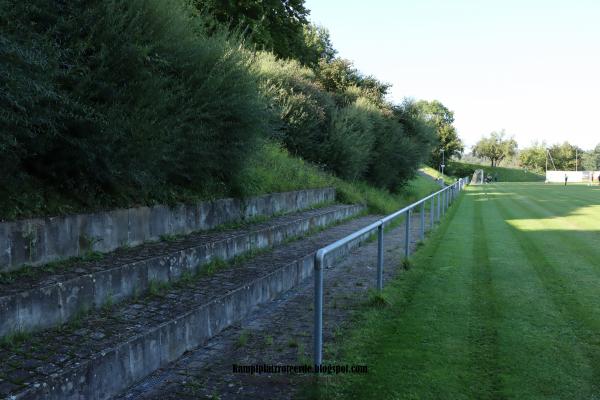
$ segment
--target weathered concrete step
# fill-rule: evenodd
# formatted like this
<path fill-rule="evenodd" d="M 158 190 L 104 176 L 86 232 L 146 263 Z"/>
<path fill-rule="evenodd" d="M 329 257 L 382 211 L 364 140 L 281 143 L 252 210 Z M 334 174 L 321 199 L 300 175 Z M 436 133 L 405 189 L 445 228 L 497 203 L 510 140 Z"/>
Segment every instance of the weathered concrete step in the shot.
<path fill-rule="evenodd" d="M 284 245 L 247 261 L 182 285 L 159 296 L 148 296 L 141 300 L 127 302 L 108 310 L 99 310 L 82 319 L 75 327 L 40 332 L 13 346 L 0 351 L 0 396 L 10 396 L 15 399 L 107 399 L 159 368 L 178 358 L 185 352 L 198 346 L 250 312 L 257 306 L 270 300 L 293 287 L 312 274 L 314 253 L 319 248 L 349 234 L 374 221 L 379 217 L 363 217 L 323 231 L 313 236 Z M 367 238 L 363 237 L 339 251 L 337 256 L 341 256 Z"/>
<path fill-rule="evenodd" d="M 228 260 L 248 252 L 278 245 L 289 239 L 359 214 L 364 209 L 360 206 L 336 205 L 277 217 L 264 223 L 254 224 L 243 228 L 193 234 L 177 240 L 149 243 L 134 248 L 118 250 L 107 255 L 100 260 L 83 262 L 50 270 L 39 268 L 31 269 L 29 274 L 17 273 L 13 280 L 7 279 L 0 283 L 0 337 L 16 332 L 33 331 L 58 325 L 87 310 L 100 307 L 108 302 L 113 303 L 144 293 L 153 283 L 172 282 L 187 273 L 196 273 L 214 259 Z"/>
<path fill-rule="evenodd" d="M 231 365 L 303 365 L 312 362 L 314 318 L 313 310 L 314 292 L 314 283 L 312 279 L 308 279 L 275 299 L 258 307 L 243 319 L 167 366 L 160 368 L 114 398 L 120 400 L 182 400 L 207 399 L 216 394 L 220 400 L 257 399 L 285 399 L 304 398 L 297 390 L 312 379 L 312 374 L 253 374 L 233 373 Z M 324 352 L 326 365 L 333 362 L 344 364 L 343 358 L 330 351 L 346 333 L 345 329 L 352 326 L 354 312 L 364 307 L 369 300 L 369 291 L 374 289 L 376 281 L 377 240 L 351 250 L 351 254 L 324 271 Z M 385 261 L 384 276 L 387 287 L 388 281 L 404 270 L 402 264 L 405 242 L 405 227 L 402 225 L 386 233 L 384 243 Z M 410 245 L 413 251 L 420 239 L 419 215 L 413 215 Z"/>
<path fill-rule="evenodd" d="M 196 231 L 216 228 L 220 225 L 260 216 L 270 217 L 279 213 L 286 213 L 300 211 L 320 204 L 331 203 L 335 200 L 335 188 L 322 188 L 270 194 L 244 199 L 227 198 L 190 204 L 180 204 L 173 206 L 162 205 L 112 210 L 94 213 L 30 219 L 8 222 L 0 222 L 0 272 L 20 269 L 24 264 L 38 265 L 71 257 L 84 255 L 90 251 L 109 252 L 124 246 L 136 246 L 147 241 L 158 240 L 161 235 L 188 234 Z"/>

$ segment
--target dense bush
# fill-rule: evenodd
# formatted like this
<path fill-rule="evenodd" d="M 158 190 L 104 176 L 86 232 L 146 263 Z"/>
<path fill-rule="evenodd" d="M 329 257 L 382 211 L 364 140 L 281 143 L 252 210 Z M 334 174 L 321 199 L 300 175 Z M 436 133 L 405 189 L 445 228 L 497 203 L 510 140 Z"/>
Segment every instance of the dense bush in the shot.
<path fill-rule="evenodd" d="M 296 41 L 300 25 L 304 43 L 299 50 L 276 29 L 264 37 L 264 47 L 275 46 L 283 56 L 288 49 L 299 60 L 277 58 L 276 54 L 247 48 L 241 40 L 198 11 L 199 1 L 177 0 L 29 0 L 0 0 L 0 207 L 16 208 L 1 215 L 15 216 L 38 210 L 90 208 L 249 194 L 262 185 L 251 174 L 258 171 L 256 158 L 264 154 L 264 142 L 281 144 L 291 154 L 350 181 L 364 181 L 394 192 L 412 177 L 418 165 L 428 157 L 433 144 L 432 127 L 410 102 L 395 107 L 385 99 L 389 85 L 356 71 L 351 62 L 336 58 L 326 30 L 303 23 L 293 28 Z M 253 19 L 254 35 L 264 21 L 248 15 L 250 2 L 230 3 L 244 19 Z M 303 12 L 303 0 L 296 1 L 297 9 Z M 213 1 L 213 17 L 219 4 Z M 58 207 L 48 207 L 54 201 Z"/>
<path fill-rule="evenodd" d="M 410 102 L 394 107 L 383 99 L 387 86 L 359 75 L 347 61 L 334 61 L 330 67 L 322 62 L 317 73 L 291 60 L 278 60 L 270 53 L 258 53 L 255 58 L 255 69 L 262 82 L 262 91 L 270 101 L 271 109 L 277 117 L 274 123 L 276 128 L 272 137 L 284 144 L 291 153 L 318 164 L 346 179 L 353 180 L 364 179 L 378 186 L 393 190 L 397 189 L 412 176 L 420 163 L 427 159 L 435 140 L 435 129 L 422 119 L 414 104 Z"/>
<path fill-rule="evenodd" d="M 329 93 L 325 91 L 315 82 L 314 73 L 311 69 L 301 66 L 299 62 L 291 60 L 278 60 L 272 53 L 260 52 L 255 55 L 254 70 L 261 81 L 261 89 L 268 101 L 272 112 L 272 137 L 284 144 L 293 155 L 298 155 L 309 161 L 317 163 L 321 162 L 323 153 L 322 145 L 328 130 L 335 107 L 334 101 Z"/>
<path fill-rule="evenodd" d="M 337 110 L 334 114 L 328 135 L 326 137 L 324 160 L 337 175 L 346 179 L 355 180 L 364 178 L 371 160 L 376 133 L 375 129 L 379 110 L 365 98 L 360 97 L 353 104 Z"/>
<path fill-rule="evenodd" d="M 236 49 L 240 45 L 223 33 L 208 36 L 201 31 L 202 21 L 179 0 L 131 0 L 89 1 L 77 0 L 66 2 L 0 0 L 3 13 L 0 27 L 2 34 L 0 100 L 0 145 L 3 151 L 3 161 L 19 171 L 67 189 L 80 190 L 91 195 L 100 191 L 115 191 L 122 187 L 135 187 L 137 191 L 161 190 L 163 185 L 199 186 L 199 190 L 222 195 L 239 187 L 236 177 L 259 134 L 265 131 L 266 109 L 259 93 L 256 78 L 250 73 L 248 53 Z"/>

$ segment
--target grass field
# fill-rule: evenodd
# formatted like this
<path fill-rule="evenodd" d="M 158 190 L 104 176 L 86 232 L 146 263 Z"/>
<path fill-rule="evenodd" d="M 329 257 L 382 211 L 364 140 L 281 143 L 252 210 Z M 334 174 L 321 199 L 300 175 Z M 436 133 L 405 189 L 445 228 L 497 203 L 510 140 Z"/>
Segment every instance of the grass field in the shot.
<path fill-rule="evenodd" d="M 458 399 L 599 399 L 600 392 L 600 187 L 547 185 L 535 183 L 500 183 L 469 188 L 452 207 L 445 222 L 434 232 L 412 261 L 412 268 L 387 286 L 384 295 L 389 301 L 388 307 L 365 309 L 341 344 L 329 346 L 344 363 L 368 364 L 370 373 L 366 376 L 345 376 L 325 381 L 321 388 L 324 397 L 339 398 Z"/>

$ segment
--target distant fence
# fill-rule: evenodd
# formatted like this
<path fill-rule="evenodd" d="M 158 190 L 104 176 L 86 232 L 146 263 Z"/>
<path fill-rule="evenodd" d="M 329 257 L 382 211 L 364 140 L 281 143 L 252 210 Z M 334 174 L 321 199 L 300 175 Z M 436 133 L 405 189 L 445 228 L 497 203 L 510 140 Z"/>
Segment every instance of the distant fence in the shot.
<path fill-rule="evenodd" d="M 568 182 L 583 182 L 598 181 L 598 177 L 600 176 L 600 171 L 546 171 L 546 182 L 553 183 L 564 183 L 566 175 Z"/>
<path fill-rule="evenodd" d="M 404 249 L 406 259 L 410 254 L 410 237 L 411 215 L 416 208 L 420 213 L 420 239 L 424 240 L 425 236 L 426 222 L 425 214 L 428 201 L 430 209 L 430 228 L 434 226 L 435 221 L 439 221 L 452 202 L 469 182 L 469 177 L 461 179 L 450 185 L 359 230 L 333 243 L 318 250 L 315 255 L 314 266 L 314 355 L 314 365 L 319 366 L 322 362 L 323 318 L 323 272 L 326 256 L 335 250 L 346 245 L 354 240 L 377 230 L 378 241 L 376 286 L 378 290 L 382 290 L 383 286 L 384 250 L 383 252 L 384 227 L 393 220 L 401 216 L 405 216 L 405 238 Z"/>

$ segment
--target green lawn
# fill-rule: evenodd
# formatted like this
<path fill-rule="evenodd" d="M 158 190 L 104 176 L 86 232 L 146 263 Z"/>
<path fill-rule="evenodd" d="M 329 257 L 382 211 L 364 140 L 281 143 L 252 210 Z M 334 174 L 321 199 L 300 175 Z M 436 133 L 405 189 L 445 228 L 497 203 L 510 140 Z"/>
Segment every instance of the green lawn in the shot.
<path fill-rule="evenodd" d="M 600 399 L 600 187 L 547 185 L 536 183 L 500 183 L 470 187 L 452 207 L 445 222 L 434 232 L 412 261 L 413 267 L 385 289 L 390 305 L 384 308 L 365 310 L 341 344 L 329 344 L 330 353 L 337 346 L 339 362 L 367 364 L 371 370 L 367 376 L 344 376 L 321 384 L 323 397 L 354 398 L 444 399 Z"/>

